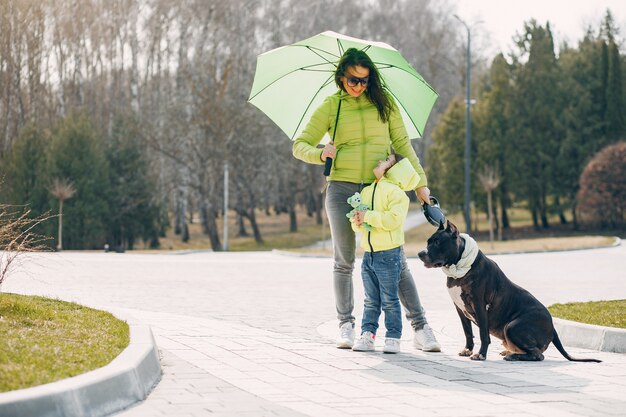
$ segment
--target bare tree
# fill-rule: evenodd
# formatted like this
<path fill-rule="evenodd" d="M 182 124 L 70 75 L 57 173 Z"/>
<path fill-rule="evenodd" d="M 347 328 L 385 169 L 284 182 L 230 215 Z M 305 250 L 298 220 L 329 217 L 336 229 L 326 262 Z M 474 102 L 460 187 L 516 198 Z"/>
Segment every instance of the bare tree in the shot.
<path fill-rule="evenodd" d="M 488 213 L 489 229 L 490 243 L 493 249 L 494 236 L 493 225 L 493 220 L 494 216 L 493 212 L 492 195 L 493 190 L 498 187 L 500 181 L 500 177 L 496 169 L 491 166 L 486 165 L 481 172 L 478 173 L 478 177 L 483 189 L 487 193 L 488 199 Z"/>
<path fill-rule="evenodd" d="M 47 214 L 34 218 L 30 218 L 30 210 L 24 210 L 3 204 L 0 204 L 0 289 L 2 284 L 18 263 L 19 258 L 26 253 L 31 252 L 46 250 L 48 247 L 42 244 L 47 239 L 33 232 L 36 227 L 50 218 Z"/>
<path fill-rule="evenodd" d="M 239 194 L 231 193 L 231 205 L 241 217 L 240 230 L 246 230 L 243 221 L 249 222 L 258 242 L 263 241 L 255 212 L 261 208 L 290 214 L 290 230 L 297 230 L 296 207 L 303 205 L 321 221 L 321 200 L 318 193 L 323 181 L 320 167 L 284 162 L 291 159 L 291 144 L 266 116 L 246 102 L 254 76 L 257 55 L 272 48 L 288 44 L 329 29 L 359 37 L 385 41 L 400 49 L 410 62 L 442 93 L 439 108 L 444 109 L 457 81 L 457 54 L 462 53 L 462 43 L 456 38 L 449 3 L 430 0 L 369 2 L 366 9 L 356 0 L 337 2 L 333 0 L 187 0 L 176 2 L 169 0 L 45 0 L 37 1 L 0 1 L 0 158 L 12 145 L 26 121 L 47 129 L 79 107 L 87 112 L 94 128 L 103 139 L 110 138 L 116 116 L 131 115 L 141 123 L 141 134 L 158 187 L 156 199 L 169 208 L 184 239 L 190 210 L 196 210 L 215 251 L 221 248 L 216 220 L 223 206 L 223 163 L 228 159 Z"/>
<path fill-rule="evenodd" d="M 57 251 L 61 251 L 63 249 L 62 244 L 63 212 L 63 205 L 64 201 L 70 198 L 75 194 L 76 190 L 72 182 L 66 179 L 61 179 L 55 178 L 52 184 L 49 189 L 50 193 L 59 200 L 58 229 L 58 242 L 56 247 Z"/>

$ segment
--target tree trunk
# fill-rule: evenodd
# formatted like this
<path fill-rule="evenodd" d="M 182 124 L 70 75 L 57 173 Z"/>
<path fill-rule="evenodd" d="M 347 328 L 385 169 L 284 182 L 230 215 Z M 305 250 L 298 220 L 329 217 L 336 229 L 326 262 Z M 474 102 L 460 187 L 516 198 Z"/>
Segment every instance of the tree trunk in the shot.
<path fill-rule="evenodd" d="M 500 185 L 500 204 L 502 224 L 501 225 L 502 229 L 510 229 L 510 223 L 507 209 L 508 205 L 508 201 L 507 200 L 508 196 L 506 184 L 504 183 Z"/>
<path fill-rule="evenodd" d="M 261 235 L 260 230 L 256 221 L 254 207 L 250 207 L 248 211 L 248 218 L 250 221 L 256 243 L 260 244 L 264 243 Z"/>
<path fill-rule="evenodd" d="M 58 238 L 57 251 L 62 251 L 63 247 L 62 242 L 62 219 L 63 213 L 62 215 L 63 209 L 63 201 L 61 198 L 59 201 L 59 212 L 58 233 Z"/>
<path fill-rule="evenodd" d="M 317 198 L 316 211 L 316 224 L 319 225 L 323 225 L 322 206 L 323 208 L 324 198 L 323 193 L 319 193 Z"/>
<path fill-rule="evenodd" d="M 502 222 L 500 221 L 499 220 L 497 215 L 495 215 L 497 235 L 497 239 L 498 241 L 502 241 L 503 239 L 503 233 Z M 495 202 L 496 207 L 494 211 L 497 213 L 497 207 L 498 203 L 497 198 Z"/>
<path fill-rule="evenodd" d="M 530 207 L 532 220 L 533 224 L 533 228 L 536 230 L 538 230 L 540 229 L 539 224 L 539 220 L 537 207 L 534 205 Z"/>
<path fill-rule="evenodd" d="M 200 194 L 200 198 L 198 204 L 198 208 L 203 232 L 206 236 L 210 234 L 209 218 L 210 217 L 208 204 L 203 194 Z"/>
<path fill-rule="evenodd" d="M 194 206 L 193 201 L 190 197 L 189 200 L 187 204 L 187 210 L 188 222 L 189 224 L 193 224 L 194 222 Z"/>
<path fill-rule="evenodd" d="M 216 211 L 211 207 L 209 207 L 208 210 L 207 227 L 212 249 L 217 252 L 220 251 L 224 251 L 220 241 L 219 234 L 217 229 L 217 225 L 215 220 L 217 216 Z"/>
<path fill-rule="evenodd" d="M 187 204 L 187 187 L 183 184 L 179 184 L 178 189 L 176 194 L 175 223 L 175 228 L 174 230 L 176 235 L 182 234 L 187 224 L 186 220 Z"/>
<path fill-rule="evenodd" d="M 560 223 L 560 224 L 564 225 L 568 224 L 563 208 L 560 202 L 560 197 L 557 195 L 555 198 L 555 203 L 557 206 Z"/>
<path fill-rule="evenodd" d="M 251 224 L 252 230 L 253 228 L 253 233 L 255 240 L 257 244 L 262 244 L 263 241 L 260 230 L 256 221 L 255 211 L 256 205 L 255 195 L 252 190 L 248 187 L 249 203 L 249 207 L 247 211 L 247 216 Z"/>
<path fill-rule="evenodd" d="M 238 236 L 242 237 L 246 237 L 249 236 L 245 227 L 244 219 L 244 215 L 242 215 L 242 210 L 240 209 L 236 209 L 237 216 L 238 232 Z"/>
<path fill-rule="evenodd" d="M 492 196 L 492 191 L 488 191 L 488 214 L 489 228 L 489 232 L 491 248 L 493 249 L 494 245 L 493 244 L 494 239 L 493 222 L 493 217 Z"/>
<path fill-rule="evenodd" d="M 547 210 L 547 203 L 545 193 L 542 196 L 540 203 L 540 212 L 542 227 L 544 229 L 546 229 L 550 227 L 548 219 Z"/>
<path fill-rule="evenodd" d="M 290 229 L 290 233 L 294 233 L 298 231 L 297 218 L 296 212 L 294 204 L 290 204 L 289 209 Z"/>
<path fill-rule="evenodd" d="M 579 226 L 577 218 L 576 205 L 574 204 L 571 210 L 572 212 L 572 218 L 573 230 L 579 230 Z"/>
<path fill-rule="evenodd" d="M 187 223 L 183 223 L 183 224 L 181 236 L 181 240 L 182 242 L 187 243 L 190 239 L 189 229 Z"/>

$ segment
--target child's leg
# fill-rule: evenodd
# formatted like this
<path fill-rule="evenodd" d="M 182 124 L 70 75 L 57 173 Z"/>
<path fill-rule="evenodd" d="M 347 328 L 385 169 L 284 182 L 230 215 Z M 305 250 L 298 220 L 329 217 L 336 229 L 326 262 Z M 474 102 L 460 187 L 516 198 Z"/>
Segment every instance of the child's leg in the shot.
<path fill-rule="evenodd" d="M 386 337 L 400 339 L 402 332 L 402 314 L 401 307 L 398 295 L 398 286 L 400 278 L 401 266 L 401 253 L 400 248 L 379 252 L 374 255 L 374 269 L 380 285 L 380 294 L 382 310 L 385 312 Z"/>
<path fill-rule="evenodd" d="M 362 269 L 362 277 L 365 295 L 364 308 L 361 329 L 361 333 L 368 331 L 375 335 L 378 327 L 378 323 L 381 311 L 381 305 L 378 279 L 372 267 L 372 257 L 369 252 L 365 252 L 363 256 Z"/>

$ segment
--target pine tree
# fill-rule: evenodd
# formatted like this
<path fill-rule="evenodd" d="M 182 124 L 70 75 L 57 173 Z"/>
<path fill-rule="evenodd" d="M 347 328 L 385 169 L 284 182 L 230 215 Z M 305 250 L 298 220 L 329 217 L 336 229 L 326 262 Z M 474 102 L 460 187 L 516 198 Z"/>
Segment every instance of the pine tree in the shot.
<path fill-rule="evenodd" d="M 116 250 L 133 249 L 135 241 L 140 238 L 149 243 L 153 247 L 158 246 L 158 239 L 160 228 L 161 208 L 155 203 L 156 186 L 149 174 L 149 165 L 140 143 L 136 124 L 130 119 L 118 118 L 115 123 L 106 153 L 109 169 L 110 192 L 108 197 L 111 208 L 106 218 L 109 245 Z"/>
<path fill-rule="evenodd" d="M 465 124 L 465 110 L 463 100 L 457 98 L 452 100 L 450 104 L 440 119 L 432 134 L 433 144 L 429 149 L 428 154 L 429 165 L 427 174 L 432 194 L 437 196 L 441 204 L 449 210 L 462 209 L 464 200 L 463 190 L 464 186 L 464 158 Z"/>
<path fill-rule="evenodd" d="M 504 228 L 509 228 L 507 209 L 509 203 L 507 177 L 513 175 L 509 168 L 508 159 L 516 154 L 510 148 L 509 133 L 510 129 L 509 114 L 510 101 L 509 96 L 512 85 L 511 74 L 511 67 L 502 54 L 498 54 L 492 62 L 490 70 L 485 93 L 479 98 L 474 115 L 474 120 L 476 127 L 473 137 L 475 144 L 476 152 L 473 161 L 474 170 L 487 166 L 493 167 L 501 178 L 498 189 L 494 190 L 494 198 L 500 201 L 501 215 L 500 219 L 496 218 L 496 222 Z M 472 188 L 479 191 L 479 187 Z M 476 201 L 483 201 L 482 197 Z"/>
<path fill-rule="evenodd" d="M 606 111 L 607 137 L 609 142 L 613 142 L 623 137 L 626 126 L 625 113 L 626 109 L 624 105 L 623 88 L 621 70 L 621 63 L 619 50 L 614 40 L 610 39 L 608 46 L 608 59 L 606 97 L 607 106 Z"/>
<path fill-rule="evenodd" d="M 0 166 L 0 182 L 4 181 L 2 188 L 3 202 L 13 205 L 25 206 L 30 211 L 32 216 L 37 217 L 49 212 L 52 207 L 47 189 L 46 156 L 49 145 L 49 139 L 43 131 L 33 124 L 28 124 L 21 130 L 18 138 L 4 158 Z M 50 220 L 38 224 L 36 232 L 41 235 L 51 236 L 54 229 Z"/>
<path fill-rule="evenodd" d="M 109 182 L 107 164 L 102 144 L 98 139 L 86 115 L 75 113 L 62 120 L 53 135 L 47 162 L 49 178 L 62 178 L 72 182 L 76 190 L 76 194 L 64 205 L 63 247 L 67 249 L 99 249 L 103 247 L 105 242 L 105 229 L 106 218 L 110 208 L 107 196 L 109 192 Z"/>
<path fill-rule="evenodd" d="M 548 196 L 558 186 L 554 157 L 558 152 L 563 133 L 558 123 L 558 115 L 563 104 L 560 98 L 560 75 L 554 50 L 553 38 L 548 24 L 545 28 L 532 21 L 525 25 L 525 34 L 518 44 L 520 51 L 520 57 L 527 57 L 527 62 L 523 65 L 518 63 L 515 96 L 512 113 L 515 124 L 512 141 L 518 154 L 514 162 L 517 174 L 514 179 L 517 193 L 527 198 L 535 229 L 549 227 L 548 218 Z"/>

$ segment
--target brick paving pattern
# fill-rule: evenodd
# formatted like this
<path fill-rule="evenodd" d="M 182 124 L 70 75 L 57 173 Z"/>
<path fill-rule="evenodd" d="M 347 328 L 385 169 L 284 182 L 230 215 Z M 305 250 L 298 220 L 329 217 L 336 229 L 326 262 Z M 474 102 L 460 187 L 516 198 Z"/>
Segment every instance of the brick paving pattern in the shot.
<path fill-rule="evenodd" d="M 163 377 L 146 401 L 118 414 L 123 417 L 174 416 L 495 416 L 617 416 L 626 414 L 626 355 L 566 347 L 573 356 L 602 358 L 603 364 L 567 362 L 553 346 L 546 351 L 546 360 L 538 363 L 512 363 L 501 360 L 499 341 L 493 337 L 487 361 L 477 363 L 456 355 L 464 341 L 461 326 L 445 287 L 443 272 L 425 269 L 417 259 L 408 260 L 430 323 L 442 345 L 443 353 L 426 353 L 412 349 L 409 323 L 405 322 L 400 355 L 381 354 L 381 337 L 375 353 L 358 353 L 333 347 L 337 326 L 334 315 L 330 259 L 289 256 L 271 253 L 122 254 L 68 253 L 37 255 L 3 285 L 2 291 L 44 295 L 118 312 L 151 326 L 162 356 Z M 584 251 L 492 256 L 512 280 L 531 291 L 542 303 L 626 298 L 626 244 L 617 247 Z M 355 269 L 355 316 L 361 317 L 363 294 L 357 265 Z M 378 335 L 385 335 L 383 323 Z"/>

